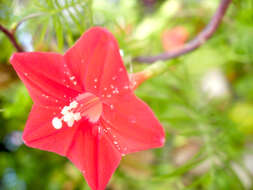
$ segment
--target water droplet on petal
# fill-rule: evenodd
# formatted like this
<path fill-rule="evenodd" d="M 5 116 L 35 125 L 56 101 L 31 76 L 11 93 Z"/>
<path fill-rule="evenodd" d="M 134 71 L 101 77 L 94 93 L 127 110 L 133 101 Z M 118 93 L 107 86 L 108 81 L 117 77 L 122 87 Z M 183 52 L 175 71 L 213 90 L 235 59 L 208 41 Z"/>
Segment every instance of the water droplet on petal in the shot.
<path fill-rule="evenodd" d="M 117 141 L 113 141 L 113 142 L 116 146 L 118 143 Z"/>
<path fill-rule="evenodd" d="M 97 125 L 93 127 L 92 132 L 94 136 L 98 136 L 98 138 L 101 138 L 103 135 L 103 128 L 101 126 Z"/>
<path fill-rule="evenodd" d="M 100 126 L 98 126 L 98 133 L 102 133 L 102 127 Z"/>

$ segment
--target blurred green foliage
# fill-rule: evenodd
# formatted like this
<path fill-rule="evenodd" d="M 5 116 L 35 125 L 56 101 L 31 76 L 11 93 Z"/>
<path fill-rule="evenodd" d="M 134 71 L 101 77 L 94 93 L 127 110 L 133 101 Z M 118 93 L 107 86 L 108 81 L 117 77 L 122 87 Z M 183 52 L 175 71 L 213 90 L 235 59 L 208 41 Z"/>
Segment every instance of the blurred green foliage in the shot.
<path fill-rule="evenodd" d="M 170 61 L 174 66 L 169 67 L 167 72 L 144 83 L 136 92 L 139 97 L 149 104 L 163 125 L 166 131 L 166 144 L 163 148 L 141 152 L 124 157 L 120 165 L 108 186 L 108 190 L 146 189 L 151 190 L 184 190 L 188 189 L 197 190 L 233 190 L 253 189 L 253 48 L 253 0 L 234 0 L 222 24 L 212 39 L 199 49 L 182 57 Z M 123 58 L 130 72 L 142 71 L 147 65 L 130 62 L 131 58 L 138 55 L 150 55 L 163 51 L 162 40 L 162 32 L 177 26 L 183 26 L 189 32 L 191 40 L 208 23 L 219 3 L 219 0 L 126 0 L 16 0 L 10 1 L 0 0 L 0 23 L 11 29 L 16 27 L 18 23 L 23 22 L 18 27 L 16 33 L 17 38 L 27 50 L 42 51 L 54 51 L 61 52 L 70 47 L 87 28 L 96 25 L 104 26 L 114 33 L 124 54 Z M 54 154 L 25 147 L 20 141 L 21 133 L 24 127 L 32 102 L 24 86 L 17 78 L 8 61 L 11 55 L 15 50 L 5 36 L 0 32 L 0 122 L 1 126 L 0 139 L 0 190 L 46 189 L 51 190 L 79 190 L 89 189 L 80 172 L 66 159 Z"/>

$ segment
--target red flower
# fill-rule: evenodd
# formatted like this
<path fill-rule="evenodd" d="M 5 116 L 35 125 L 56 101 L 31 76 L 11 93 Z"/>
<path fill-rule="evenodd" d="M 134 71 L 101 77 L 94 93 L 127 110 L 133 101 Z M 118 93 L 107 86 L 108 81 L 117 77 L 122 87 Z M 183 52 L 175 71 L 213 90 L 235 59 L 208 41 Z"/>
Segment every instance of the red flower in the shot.
<path fill-rule="evenodd" d="M 177 50 L 181 48 L 185 43 L 189 37 L 189 34 L 185 27 L 181 26 L 178 26 L 171 29 L 165 30 L 162 35 L 162 43 L 164 50 L 168 52 Z"/>
<path fill-rule="evenodd" d="M 15 53 L 11 59 L 11 63 L 26 86 L 34 102 L 34 104 L 24 130 L 23 137 L 25 144 L 31 147 L 53 152 L 69 158 L 82 172 L 85 178 L 92 189 L 100 190 L 104 189 L 114 171 L 117 167 L 123 155 L 134 152 L 162 146 L 164 142 L 164 132 L 159 122 L 155 117 L 150 108 L 143 102 L 135 96 L 130 86 L 129 79 L 121 58 L 116 40 L 106 29 L 96 27 L 86 32 L 63 56 L 56 53 L 42 53 L 38 52 L 24 53 Z"/>

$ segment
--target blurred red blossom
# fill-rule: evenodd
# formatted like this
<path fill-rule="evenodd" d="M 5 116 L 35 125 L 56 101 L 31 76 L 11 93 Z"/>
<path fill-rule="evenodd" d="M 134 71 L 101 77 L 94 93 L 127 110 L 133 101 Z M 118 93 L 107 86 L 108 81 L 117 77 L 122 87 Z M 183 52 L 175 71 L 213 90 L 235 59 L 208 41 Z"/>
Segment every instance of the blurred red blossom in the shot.
<path fill-rule="evenodd" d="M 189 33 L 188 32 L 185 28 L 186 27 L 180 26 L 178 26 L 171 29 L 165 30 L 162 34 L 162 43 L 164 50 L 168 52 L 171 51 L 176 50 L 182 47 L 189 37 Z"/>

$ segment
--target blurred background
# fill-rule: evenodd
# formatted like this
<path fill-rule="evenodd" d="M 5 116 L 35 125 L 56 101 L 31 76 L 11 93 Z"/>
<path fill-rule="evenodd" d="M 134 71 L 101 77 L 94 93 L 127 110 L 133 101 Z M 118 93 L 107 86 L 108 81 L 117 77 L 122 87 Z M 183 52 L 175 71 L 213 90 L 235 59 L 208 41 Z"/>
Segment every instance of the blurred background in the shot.
<path fill-rule="evenodd" d="M 149 104 L 163 125 L 166 131 L 166 143 L 163 148 L 145 151 L 125 156 L 109 184 L 107 190 L 209 190 L 248 190 L 253 189 L 253 0 L 234 0 L 229 9 L 221 25 L 216 32 L 214 36 L 199 49 L 184 56 L 168 61 L 173 63 L 166 73 L 153 78 L 147 81 L 136 90 L 136 94 L 142 99 Z M 219 4 L 220 0 L 39 0 L 0 0 L 0 23 L 15 32 L 18 40 L 27 51 L 52 51 L 62 53 L 71 46 L 80 35 L 91 26 L 98 25 L 107 27 L 117 37 L 125 64 L 130 73 L 143 70 L 148 65 L 130 61 L 134 57 L 140 55 L 150 55 L 165 51 L 173 51 L 195 37 L 205 26 L 210 20 Z M 22 138 L 22 133 L 32 102 L 24 86 L 17 77 L 8 60 L 15 50 L 4 34 L 0 32 L 0 166 L 0 190 L 84 190 L 89 189 L 80 172 L 66 159 L 55 154 L 29 148 L 23 145 Z"/>

